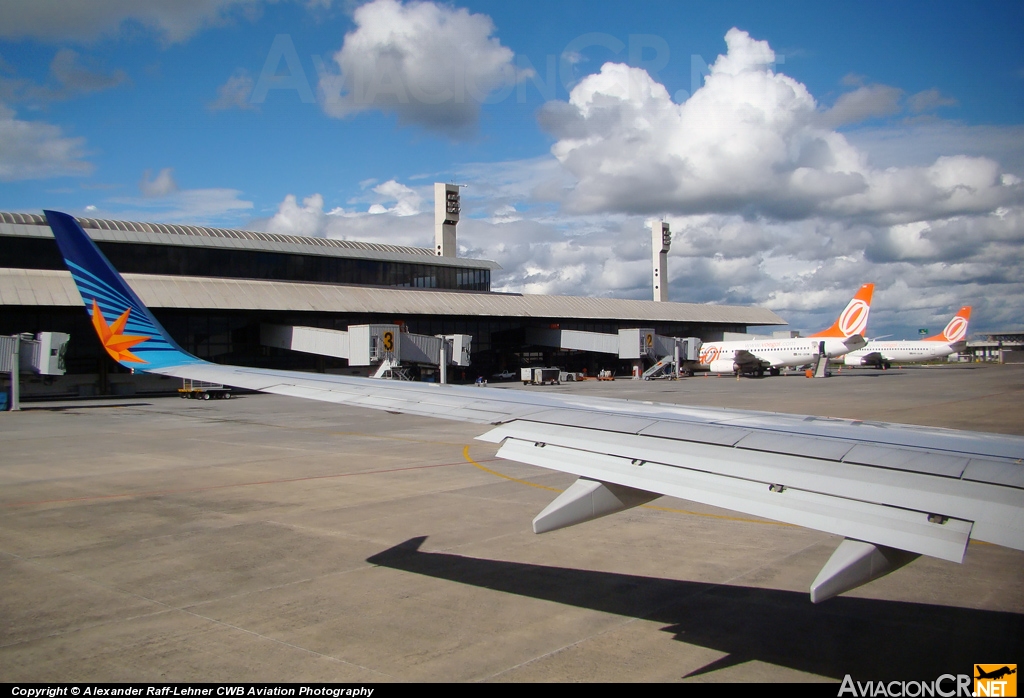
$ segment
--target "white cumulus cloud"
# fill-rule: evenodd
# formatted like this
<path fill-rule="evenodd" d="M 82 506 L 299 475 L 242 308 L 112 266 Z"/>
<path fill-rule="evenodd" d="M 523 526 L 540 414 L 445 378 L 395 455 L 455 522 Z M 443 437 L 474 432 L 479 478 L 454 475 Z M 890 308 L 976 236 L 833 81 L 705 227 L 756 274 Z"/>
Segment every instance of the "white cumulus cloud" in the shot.
<path fill-rule="evenodd" d="M 392 179 L 374 187 L 373 192 L 379 195 L 387 203 L 394 201 L 394 205 L 389 208 L 379 203 L 374 203 L 368 211 L 373 214 L 392 213 L 399 216 L 412 216 L 421 212 L 422 196 L 411 188 Z"/>
<path fill-rule="evenodd" d="M 432 2 L 403 3 L 396 0 L 375 0 L 358 8 L 354 14 L 356 29 L 346 35 L 342 47 L 333 57 L 341 74 L 322 71 L 319 85 L 325 111 L 331 116 L 340 117 L 371 109 L 397 114 L 401 124 L 413 124 L 452 135 L 462 134 L 472 129 L 477 122 L 481 103 L 514 86 L 516 78 L 512 51 L 493 36 L 494 25 L 488 16 Z"/>
<path fill-rule="evenodd" d="M 323 236 L 324 230 L 325 214 L 323 210 L 324 201 L 320 194 L 314 194 L 304 199 L 300 207 L 294 195 L 288 194 L 279 206 L 276 214 L 266 223 L 265 228 L 268 232 L 283 234 L 314 236 Z"/>
<path fill-rule="evenodd" d="M 568 102 L 550 102 L 541 114 L 542 123 L 558 138 L 551 152 L 578 180 L 565 202 L 571 210 L 582 212 L 613 211 L 636 213 L 738 213 L 790 221 L 817 215 L 840 218 L 864 217 L 890 224 L 984 210 L 1022 200 L 1024 189 L 1001 181 L 995 161 L 967 156 L 937 159 L 928 166 L 873 169 L 866 156 L 830 126 L 894 112 L 899 90 L 877 86 L 864 87 L 841 98 L 831 110 L 823 112 L 804 85 L 770 68 L 775 56 L 767 43 L 734 28 L 725 35 L 728 51 L 714 62 L 703 86 L 682 104 L 674 102 L 665 88 L 641 69 L 606 63 L 598 74 L 587 76 L 571 92 Z"/>

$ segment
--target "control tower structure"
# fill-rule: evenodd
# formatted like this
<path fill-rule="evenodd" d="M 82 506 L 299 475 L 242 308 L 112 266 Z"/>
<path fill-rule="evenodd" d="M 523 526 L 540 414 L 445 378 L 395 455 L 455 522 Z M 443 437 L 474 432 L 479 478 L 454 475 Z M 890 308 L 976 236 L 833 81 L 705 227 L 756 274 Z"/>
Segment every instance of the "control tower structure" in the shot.
<path fill-rule="evenodd" d="M 435 183 L 434 188 L 435 210 L 435 255 L 445 257 L 457 257 L 457 250 L 456 226 L 459 220 L 460 208 L 460 201 L 459 186 L 454 184 Z"/>

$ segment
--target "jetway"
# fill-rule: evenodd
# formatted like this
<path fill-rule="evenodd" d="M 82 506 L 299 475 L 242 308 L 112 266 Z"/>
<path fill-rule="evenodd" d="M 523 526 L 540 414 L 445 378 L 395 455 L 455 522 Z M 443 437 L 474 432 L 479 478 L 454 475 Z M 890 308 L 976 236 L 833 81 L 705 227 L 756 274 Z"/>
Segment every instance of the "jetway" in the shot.
<path fill-rule="evenodd" d="M 621 359 L 640 360 L 647 359 L 655 363 L 655 374 L 664 371 L 666 367 L 679 366 L 681 371 L 699 362 L 699 351 L 702 341 L 695 337 L 678 338 L 659 335 L 651 328 L 634 328 L 620 329 L 618 334 L 612 334 L 553 328 L 527 328 L 525 338 L 527 343 L 542 346 L 615 355 Z"/>
<path fill-rule="evenodd" d="M 9 373 L 11 385 L 9 410 L 20 410 L 20 373 L 34 373 L 40 375 L 65 375 L 65 351 L 70 338 L 69 334 L 58 332 L 40 332 L 33 338 L 31 334 L 23 334 L 0 337 L 0 373 Z"/>
<path fill-rule="evenodd" d="M 351 325 L 346 332 L 313 327 L 261 324 L 261 345 L 324 356 L 347 359 L 350 366 L 368 366 L 387 363 L 389 367 L 397 367 L 403 363 L 417 363 L 441 366 L 443 376 L 448 365 L 463 367 L 470 365 L 472 336 L 460 334 L 431 336 L 405 332 L 400 325 L 392 324 Z"/>
<path fill-rule="evenodd" d="M 618 334 L 611 334 L 574 330 L 526 328 L 525 338 L 527 343 L 563 349 L 613 354 L 622 359 L 654 358 L 659 347 L 666 345 L 664 340 L 671 341 L 675 338 L 659 338 L 652 328 L 632 328 L 619 330 Z"/>

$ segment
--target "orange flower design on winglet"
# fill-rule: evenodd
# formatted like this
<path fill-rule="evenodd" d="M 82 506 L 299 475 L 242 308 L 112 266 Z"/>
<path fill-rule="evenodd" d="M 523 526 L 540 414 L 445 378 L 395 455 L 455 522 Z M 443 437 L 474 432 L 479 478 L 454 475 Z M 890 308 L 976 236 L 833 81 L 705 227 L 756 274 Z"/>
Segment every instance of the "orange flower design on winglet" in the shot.
<path fill-rule="evenodd" d="M 134 355 L 129 350 L 136 345 L 150 338 L 146 336 L 127 336 L 122 334 L 130 313 L 130 308 L 125 310 L 112 325 L 108 325 L 99 308 L 94 298 L 92 313 L 92 323 L 105 349 L 114 360 L 120 362 L 149 363 Z"/>

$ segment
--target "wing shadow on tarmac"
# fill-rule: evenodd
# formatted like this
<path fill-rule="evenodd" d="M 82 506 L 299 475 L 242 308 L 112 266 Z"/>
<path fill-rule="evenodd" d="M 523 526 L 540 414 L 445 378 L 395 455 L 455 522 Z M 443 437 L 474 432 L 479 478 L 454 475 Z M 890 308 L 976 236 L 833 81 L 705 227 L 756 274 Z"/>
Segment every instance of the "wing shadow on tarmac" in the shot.
<path fill-rule="evenodd" d="M 918 603 L 837 597 L 821 605 L 811 604 L 807 593 L 693 582 L 490 560 L 419 550 L 427 537 L 416 537 L 366 559 L 371 564 L 488 589 L 665 624 L 664 631 L 674 633 L 676 640 L 726 653 L 724 657 L 686 675 L 693 676 L 756 660 L 841 680 L 846 673 L 858 680 L 934 680 L 943 674 L 972 673 L 974 663 L 992 657 L 1019 657 L 1024 649 L 1024 616 L 1015 613 L 956 608 Z"/>

